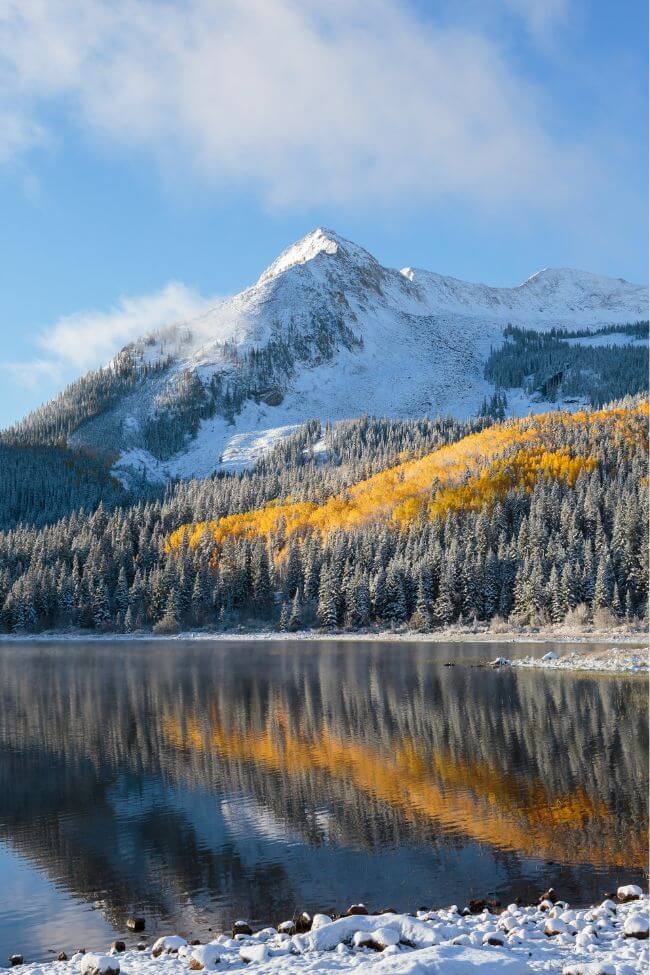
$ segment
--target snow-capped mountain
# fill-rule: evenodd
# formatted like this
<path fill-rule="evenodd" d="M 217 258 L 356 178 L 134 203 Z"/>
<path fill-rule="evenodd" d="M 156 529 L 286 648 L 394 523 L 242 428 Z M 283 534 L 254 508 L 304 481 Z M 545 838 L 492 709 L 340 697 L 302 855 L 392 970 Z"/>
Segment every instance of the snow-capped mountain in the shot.
<path fill-rule="evenodd" d="M 109 367 L 122 378 L 116 392 L 110 384 L 105 396 L 67 393 L 75 417 L 80 399 L 101 403 L 88 418 L 82 413 L 72 422 L 69 411 L 56 421 L 72 445 L 89 447 L 117 457 L 116 470 L 125 473 L 144 468 L 150 478 L 205 476 L 223 465 L 243 464 L 302 422 L 311 418 L 334 420 L 366 414 L 412 417 L 445 413 L 463 417 L 475 413 L 492 387 L 483 377 L 483 367 L 491 346 L 499 345 L 507 322 L 543 330 L 556 326 L 592 326 L 630 322 L 647 317 L 648 290 L 626 282 L 569 269 L 546 269 L 514 288 L 494 288 L 411 268 L 399 271 L 383 267 L 366 250 L 328 230 L 317 229 L 282 253 L 249 289 L 223 301 L 194 321 L 175 324 L 126 348 Z M 22 428 L 29 430 L 35 421 L 29 417 Z"/>

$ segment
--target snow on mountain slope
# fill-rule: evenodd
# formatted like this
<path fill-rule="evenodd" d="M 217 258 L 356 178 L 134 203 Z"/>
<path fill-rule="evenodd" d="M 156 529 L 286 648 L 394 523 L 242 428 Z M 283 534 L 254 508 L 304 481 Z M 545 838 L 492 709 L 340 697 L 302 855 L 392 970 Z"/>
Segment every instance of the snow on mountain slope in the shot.
<path fill-rule="evenodd" d="M 130 348 L 138 361 L 154 371 L 104 412 L 81 424 L 70 437 L 71 443 L 120 453 L 115 469 L 125 477 L 130 470 L 144 469 L 151 478 L 205 476 L 222 466 L 244 465 L 308 418 L 339 420 L 367 413 L 397 417 L 450 414 L 462 417 L 475 413 L 492 387 L 483 377 L 483 366 L 491 346 L 499 344 L 506 322 L 543 329 L 556 325 L 589 326 L 628 322 L 647 317 L 648 291 L 625 282 L 567 269 L 541 271 L 517 288 L 494 288 L 420 270 L 383 268 L 364 248 L 320 227 L 283 252 L 250 288 L 223 301 L 198 318 L 148 336 Z"/>
<path fill-rule="evenodd" d="M 572 269 L 545 269 L 540 271 L 516 288 L 496 288 L 478 284 L 472 284 L 431 272 L 406 268 L 402 272 L 410 281 L 421 287 L 426 300 L 432 307 L 462 314 L 469 314 L 502 321 L 542 328 L 555 324 L 573 326 L 622 323 L 647 318 L 647 290 L 620 279 L 613 279 Z"/>

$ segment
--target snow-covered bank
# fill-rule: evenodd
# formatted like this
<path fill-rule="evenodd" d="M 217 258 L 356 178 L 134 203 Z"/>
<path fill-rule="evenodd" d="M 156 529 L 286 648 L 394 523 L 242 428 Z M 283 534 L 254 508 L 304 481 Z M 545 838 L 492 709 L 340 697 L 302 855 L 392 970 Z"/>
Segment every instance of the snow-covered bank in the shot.
<path fill-rule="evenodd" d="M 180 936 L 161 937 L 152 946 L 123 951 L 119 941 L 106 955 L 76 953 L 70 960 L 22 965 L 21 975 L 159 975 L 179 975 L 188 971 L 240 971 L 247 967 L 262 975 L 300 975 L 304 972 L 348 973 L 352 969 L 373 975 L 522 975 L 539 971 L 561 972 L 565 975 L 634 975 L 648 970 L 648 898 L 635 886 L 619 888 L 618 898 L 587 909 L 572 909 L 552 893 L 537 906 L 508 905 L 500 914 L 493 914 L 481 904 L 472 904 L 479 913 L 470 914 L 454 906 L 410 915 L 387 912 L 374 915 L 352 913 L 337 919 L 317 914 L 303 925 L 299 934 L 292 920 L 254 933 L 244 922 L 236 922 L 236 936 L 222 934 L 206 945 L 189 944 Z"/>
<path fill-rule="evenodd" d="M 428 632 L 409 630 L 370 630 L 346 631 L 313 629 L 288 632 L 243 627 L 226 630 L 191 630 L 170 634 L 158 634 L 148 629 L 132 633 L 52 630 L 35 633 L 0 633 L 0 642 L 70 642 L 75 641 L 102 642 L 217 641 L 237 642 L 244 641 L 313 641 L 366 642 L 469 643 L 592 644 L 614 642 L 639 648 L 647 638 L 647 630 L 630 628 L 611 630 L 555 628 L 541 629 L 509 629 L 502 632 L 493 631 L 487 627 L 466 627 L 452 626 Z"/>
<path fill-rule="evenodd" d="M 552 650 L 540 658 L 530 656 L 508 660 L 504 658 L 498 658 L 494 662 L 494 666 L 507 666 L 553 670 L 585 671 L 606 673 L 647 674 L 649 670 L 648 648 L 637 649 L 630 647 L 612 647 L 605 650 L 571 650 L 559 655 Z"/>

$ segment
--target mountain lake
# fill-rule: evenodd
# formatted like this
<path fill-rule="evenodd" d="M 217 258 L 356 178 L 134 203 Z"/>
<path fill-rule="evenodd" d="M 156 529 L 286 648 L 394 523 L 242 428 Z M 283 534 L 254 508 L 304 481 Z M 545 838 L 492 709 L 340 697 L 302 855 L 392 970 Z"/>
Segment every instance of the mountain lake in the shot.
<path fill-rule="evenodd" d="M 235 918 L 275 924 L 301 911 L 343 911 L 352 903 L 400 909 L 467 903 L 470 898 L 531 901 L 550 885 L 571 903 L 591 903 L 621 883 L 644 883 L 648 821 L 648 742 L 647 681 L 640 678 L 479 666 L 494 657 L 547 652 L 553 645 L 329 641 L 51 641 L 0 644 L 0 960 L 17 951 L 28 961 L 52 959 L 61 950 L 102 947 L 118 935 L 130 945 L 166 932 L 197 938 L 229 928 Z M 126 919 L 136 914 L 146 918 L 145 936 L 126 933 Z"/>

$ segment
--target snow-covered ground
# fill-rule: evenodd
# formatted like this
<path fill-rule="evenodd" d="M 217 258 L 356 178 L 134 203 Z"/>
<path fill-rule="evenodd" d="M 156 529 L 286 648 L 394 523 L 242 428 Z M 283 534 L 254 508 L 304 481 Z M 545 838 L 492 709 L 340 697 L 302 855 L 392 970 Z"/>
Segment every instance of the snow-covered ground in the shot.
<path fill-rule="evenodd" d="M 647 648 L 637 649 L 630 647 L 612 647 L 606 650 L 571 650 L 561 654 L 550 651 L 540 658 L 531 657 L 515 658 L 505 664 L 517 667 L 613 673 L 649 673 L 649 658 Z"/>
<path fill-rule="evenodd" d="M 621 346 L 632 345 L 636 347 L 645 347 L 648 343 L 648 338 L 639 338 L 620 332 L 612 332 L 614 333 L 576 337 L 563 340 L 572 345 L 584 345 L 596 347 L 617 346 Z"/>
<path fill-rule="evenodd" d="M 325 915 L 314 915 L 310 930 L 297 934 L 291 920 L 278 925 L 281 933 L 270 927 L 253 934 L 244 927 L 235 937 L 223 933 L 206 945 L 190 945 L 180 936 L 161 937 L 150 947 L 119 952 L 112 948 L 106 955 L 77 953 L 69 960 L 21 966 L 21 975 L 179 975 L 188 971 L 216 971 L 239 972 L 245 968 L 261 975 L 300 975 L 313 972 L 346 973 L 352 970 L 375 975 L 531 975 L 535 972 L 560 972 L 566 975 L 632 975 L 648 971 L 648 899 L 639 888 L 630 885 L 619 889 L 617 900 L 606 899 L 599 906 L 575 910 L 552 894 L 537 906 L 508 905 L 499 915 L 484 909 L 474 915 L 462 912 L 455 906 L 410 915 L 387 912 L 375 915 L 355 914 L 335 919 Z M 621 904 L 621 897 L 635 897 Z"/>
<path fill-rule="evenodd" d="M 91 642 L 204 641 L 249 642 L 288 641 L 304 642 L 319 641 L 395 643 L 400 642 L 435 643 L 534 644 L 603 644 L 612 637 L 609 633 L 591 629 L 583 631 L 569 628 L 559 628 L 547 631 L 509 630 L 503 632 L 491 631 L 486 627 L 480 628 L 449 627 L 427 633 L 410 630 L 389 631 L 385 630 L 336 631 L 306 630 L 292 632 L 264 629 L 255 630 L 242 627 L 229 630 L 200 630 L 182 631 L 176 634 L 155 634 L 151 631 L 141 631 L 134 633 L 98 633 L 94 631 L 45 631 L 33 634 L 0 633 L 0 643 L 22 642 L 83 641 Z M 646 638 L 646 631 L 635 631 L 631 629 L 627 632 L 616 632 L 616 640 L 619 645 L 629 645 L 632 653 L 648 653 L 645 649 L 639 649 L 639 644 Z M 608 648 L 600 651 L 604 654 L 610 652 Z"/>

